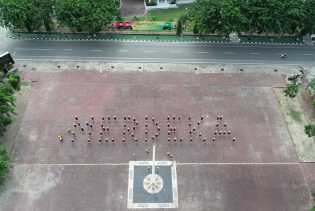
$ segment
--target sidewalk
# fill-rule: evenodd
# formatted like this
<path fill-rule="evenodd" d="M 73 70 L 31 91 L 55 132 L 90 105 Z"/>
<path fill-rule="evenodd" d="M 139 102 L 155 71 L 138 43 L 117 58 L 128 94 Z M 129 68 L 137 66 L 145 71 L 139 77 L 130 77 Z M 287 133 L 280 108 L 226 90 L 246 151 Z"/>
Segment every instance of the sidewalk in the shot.
<path fill-rule="evenodd" d="M 13 39 L 30 40 L 92 40 L 115 41 L 149 41 L 154 42 L 152 41 L 159 42 L 229 42 L 226 38 L 220 36 L 210 35 L 201 36 L 193 35 L 186 35 L 179 37 L 175 35 L 167 34 L 153 34 L 135 33 L 129 34 L 121 33 L 123 34 L 117 33 L 101 33 L 93 35 L 86 34 L 82 33 L 41 33 L 43 32 L 33 33 L 11 32 L 7 36 Z"/>
<path fill-rule="evenodd" d="M 180 37 L 172 34 L 164 34 L 156 33 L 152 34 L 144 33 L 125 33 L 127 32 L 118 33 L 114 32 L 110 33 L 100 33 L 93 35 L 82 33 L 62 33 L 56 32 L 52 33 L 38 32 L 34 33 L 14 32 L 9 32 L 8 37 L 13 39 L 28 40 L 48 40 L 71 41 L 116 41 L 139 42 L 168 42 L 191 43 L 197 43 L 220 44 L 230 44 L 230 41 L 226 38 L 222 36 L 214 35 L 194 35 L 186 34 Z M 240 36 L 241 44 L 254 45 L 304 45 L 303 40 L 295 37 L 278 37 L 246 36 Z"/>

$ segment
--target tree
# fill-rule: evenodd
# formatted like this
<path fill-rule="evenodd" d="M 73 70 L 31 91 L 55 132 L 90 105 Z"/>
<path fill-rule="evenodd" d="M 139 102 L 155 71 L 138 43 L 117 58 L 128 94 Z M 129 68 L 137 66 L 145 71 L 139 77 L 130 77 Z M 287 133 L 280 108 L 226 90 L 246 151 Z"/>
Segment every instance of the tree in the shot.
<path fill-rule="evenodd" d="M 48 26 L 51 21 L 52 11 L 53 11 L 52 7 L 54 3 L 54 0 L 0 0 L 0 25 L 13 29 L 26 30 L 30 32 L 40 29 L 40 27 L 44 25 L 48 31 L 50 29 Z"/>
<path fill-rule="evenodd" d="M 309 125 L 305 125 L 304 129 L 306 134 L 309 136 L 307 137 L 311 137 L 315 136 L 315 125 L 313 124 L 307 124 Z"/>
<path fill-rule="evenodd" d="M 193 21 L 194 25 L 194 31 L 198 31 L 200 33 L 215 33 L 227 35 L 232 32 L 240 32 L 241 26 L 243 24 L 244 20 L 240 12 L 240 8 L 236 6 L 234 0 L 197 0 L 192 7 L 189 12 L 189 18 Z"/>
<path fill-rule="evenodd" d="M 181 36 L 183 32 L 183 27 L 182 20 L 179 18 L 177 22 L 176 33 L 177 36 Z"/>
<path fill-rule="evenodd" d="M 306 14 L 304 23 L 305 23 L 304 33 L 308 33 L 313 34 L 315 33 L 315 0 L 305 0 L 304 6 L 305 14 Z"/>
<path fill-rule="evenodd" d="M 115 0 L 92 0 L 94 1 L 86 0 L 56 0 L 56 9 L 57 19 L 63 24 L 71 28 L 72 30 L 80 32 L 82 31 L 86 31 L 90 33 L 95 33 L 101 31 L 103 27 L 110 23 L 119 13 L 118 12 L 119 1 Z"/>
<path fill-rule="evenodd" d="M 269 33 L 284 34 L 286 33 L 300 35 L 305 33 L 305 23 L 308 23 L 308 28 L 314 28 L 315 6 L 314 0 L 287 0 L 197 0 L 192 8 L 190 12 L 190 16 L 196 27 L 194 31 L 224 34 L 228 34 L 232 32 Z M 312 19 L 308 17 L 308 13 L 313 14 Z"/>

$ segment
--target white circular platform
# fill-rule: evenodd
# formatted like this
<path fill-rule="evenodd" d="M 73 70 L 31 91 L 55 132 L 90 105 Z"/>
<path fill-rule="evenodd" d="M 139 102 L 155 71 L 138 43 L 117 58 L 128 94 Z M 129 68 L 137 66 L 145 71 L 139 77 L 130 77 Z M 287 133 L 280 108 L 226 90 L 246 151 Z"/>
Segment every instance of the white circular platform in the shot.
<path fill-rule="evenodd" d="M 153 194 L 159 193 L 163 188 L 163 178 L 156 174 L 155 175 L 151 174 L 145 177 L 143 181 L 143 187 L 148 193 Z"/>

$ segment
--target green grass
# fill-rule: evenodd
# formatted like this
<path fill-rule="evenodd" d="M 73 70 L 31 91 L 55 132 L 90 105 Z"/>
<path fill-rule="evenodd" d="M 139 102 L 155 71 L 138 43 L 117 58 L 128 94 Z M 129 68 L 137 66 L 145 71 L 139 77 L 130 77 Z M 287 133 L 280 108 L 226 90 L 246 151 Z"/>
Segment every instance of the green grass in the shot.
<path fill-rule="evenodd" d="M 140 21 L 146 20 L 151 21 L 168 21 L 175 22 L 183 15 L 187 13 L 187 9 L 185 8 L 188 8 L 192 6 L 192 4 L 187 4 L 185 5 L 181 5 L 177 7 L 179 8 L 161 9 L 148 11 L 145 16 L 138 17 L 136 18 Z M 137 20 L 133 17 L 126 17 L 126 20 Z"/>
<path fill-rule="evenodd" d="M 8 154 L 4 147 L 1 144 L 0 146 L 0 185 L 2 185 L 7 177 L 9 171 L 10 163 L 9 155 Z"/>
<path fill-rule="evenodd" d="M 133 27 L 133 31 L 153 31 L 158 32 L 163 31 L 162 27 L 165 22 L 157 21 L 136 21 L 138 22 L 134 22 Z"/>
<path fill-rule="evenodd" d="M 312 192 L 311 194 L 313 198 L 313 202 L 315 199 L 315 192 Z M 315 211 L 315 206 L 314 204 L 310 210 L 311 211 Z"/>
<path fill-rule="evenodd" d="M 290 109 L 289 112 L 289 117 L 290 115 L 292 119 L 297 122 L 302 122 L 302 118 L 301 115 L 302 117 L 302 112 L 297 111 L 293 109 Z"/>

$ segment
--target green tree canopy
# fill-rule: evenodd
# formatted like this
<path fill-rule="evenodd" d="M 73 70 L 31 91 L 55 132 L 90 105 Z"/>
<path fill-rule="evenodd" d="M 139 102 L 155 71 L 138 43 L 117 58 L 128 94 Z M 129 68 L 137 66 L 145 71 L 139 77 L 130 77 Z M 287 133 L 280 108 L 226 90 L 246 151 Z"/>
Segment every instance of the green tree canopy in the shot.
<path fill-rule="evenodd" d="M 49 25 L 53 11 L 52 5 L 54 4 L 54 0 L 0 0 L 0 21 L 1 25 L 13 29 L 25 29 L 30 32 L 40 29 L 41 26 L 45 26 L 47 30 L 50 30 Z"/>
<path fill-rule="evenodd" d="M 194 5 L 191 9 L 189 15 L 190 19 L 192 19 L 194 23 L 194 30 L 195 30 L 201 33 L 215 33 L 228 35 L 231 32 L 239 32 L 243 23 L 244 19 L 240 12 L 240 8 L 235 6 L 234 0 L 197 0 Z"/>
<path fill-rule="evenodd" d="M 315 32 L 315 0 L 305 0 L 304 8 L 306 17 L 305 20 L 305 33 L 309 33 L 314 34 Z"/>
<path fill-rule="evenodd" d="M 94 1 L 88 0 L 56 0 L 56 12 L 58 20 L 63 24 L 69 27 L 75 31 L 86 31 L 90 33 L 94 33 L 102 30 L 102 27 L 105 26 L 111 22 L 116 15 L 117 17 L 118 13 L 119 1 L 115 0 L 92 0 Z"/>
<path fill-rule="evenodd" d="M 200 32 L 220 33 L 226 34 L 232 32 L 254 32 L 256 33 L 299 34 L 303 33 L 305 26 L 305 20 L 308 16 L 306 9 L 304 0 L 197 0 L 192 8 L 189 15 L 195 24 L 196 29 Z M 314 0 L 305 0 L 310 4 L 314 4 Z M 314 10 L 313 8 L 313 14 L 315 14 Z"/>

